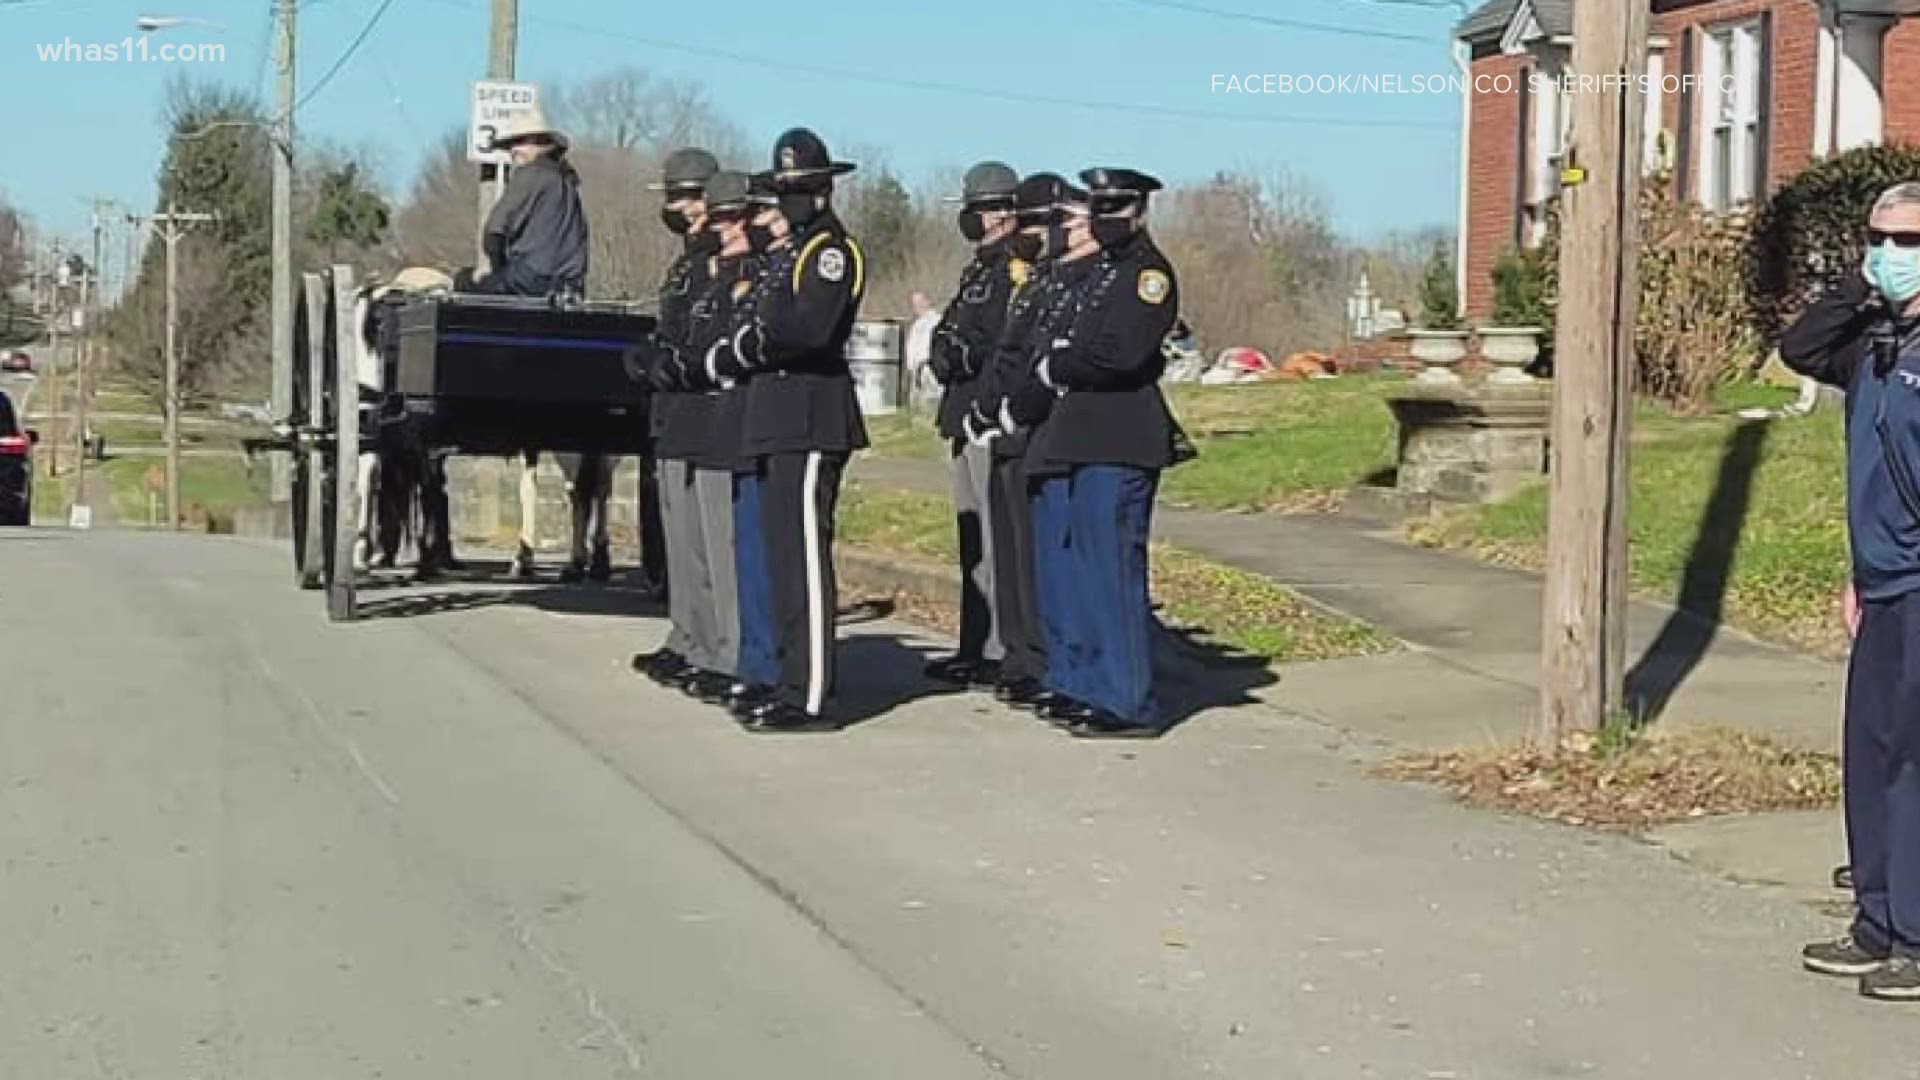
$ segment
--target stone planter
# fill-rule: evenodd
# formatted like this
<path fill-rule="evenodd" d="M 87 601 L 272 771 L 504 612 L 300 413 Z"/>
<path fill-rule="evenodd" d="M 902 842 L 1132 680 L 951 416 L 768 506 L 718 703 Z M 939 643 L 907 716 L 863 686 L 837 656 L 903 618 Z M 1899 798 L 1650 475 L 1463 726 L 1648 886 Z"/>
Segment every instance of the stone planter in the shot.
<path fill-rule="evenodd" d="M 1423 330 L 1409 330 L 1411 356 L 1424 365 L 1416 379 L 1418 383 L 1433 385 L 1453 385 L 1461 382 L 1454 368 L 1466 355 L 1467 332 L 1452 330 Z"/>
<path fill-rule="evenodd" d="M 1531 326 L 1510 327 L 1500 326 L 1478 328 L 1481 354 L 1495 369 L 1487 380 L 1491 383 L 1509 385 L 1524 385 L 1535 381 L 1525 370 L 1538 358 L 1542 328 Z"/>
<path fill-rule="evenodd" d="M 1420 497 L 1451 503 L 1485 503 L 1507 498 L 1546 473 L 1551 396 L 1545 383 L 1525 386 L 1411 386 L 1387 399 L 1399 429 L 1397 488 L 1403 497 Z"/>

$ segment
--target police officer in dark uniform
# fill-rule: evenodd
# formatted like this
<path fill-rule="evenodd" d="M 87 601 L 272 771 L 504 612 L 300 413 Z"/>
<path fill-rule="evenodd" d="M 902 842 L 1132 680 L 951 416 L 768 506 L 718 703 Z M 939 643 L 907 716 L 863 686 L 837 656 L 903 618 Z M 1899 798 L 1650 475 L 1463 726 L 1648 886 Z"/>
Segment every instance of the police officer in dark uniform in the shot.
<path fill-rule="evenodd" d="M 1043 602 L 1067 605 L 1066 688 L 1081 704 L 1063 716 L 1073 734 L 1083 737 L 1157 736 L 1162 725 L 1153 683 L 1154 622 L 1148 591 L 1148 547 L 1152 509 L 1161 470 L 1178 461 L 1183 440 L 1157 384 L 1165 365 L 1162 343 L 1178 315 L 1178 291 L 1172 268 L 1144 228 L 1148 196 L 1162 185 L 1151 176 L 1128 169 L 1095 168 L 1080 174 L 1088 189 L 1090 216 L 1074 220 L 1069 253 L 1093 245 L 1098 253 L 1076 286 L 1070 321 L 1037 358 L 1032 379 L 1058 399 L 1033 438 L 1028 464 L 1066 477 L 1067 542 L 1060 589 L 1043 589 Z M 1015 423 L 1039 394 L 1030 382 L 1009 401 Z"/>
<path fill-rule="evenodd" d="M 1027 177 L 1016 188 L 1015 203 L 1018 231 L 1006 241 L 1009 255 L 1027 268 L 1022 281 L 1017 280 L 1001 331 L 962 426 L 970 445 L 986 447 L 992 457 L 989 514 L 996 623 L 1004 652 L 995 697 L 1019 707 L 1042 709 L 1053 701 L 1046 685 L 1047 663 L 1034 563 L 1035 545 L 1034 524 L 1026 466 L 1027 434 L 1000 425 L 1008 392 L 1026 380 L 1043 335 L 1042 315 L 1051 309 L 1059 289 L 1054 267 L 1063 247 L 1060 219 L 1069 185 L 1057 174 L 1043 173 Z"/>
<path fill-rule="evenodd" d="M 969 441 L 964 430 L 1002 330 L 1012 292 L 1026 280 L 1028 264 L 1008 251 L 1008 241 L 1017 228 L 1013 204 L 1019 177 L 1001 162 L 982 162 L 965 174 L 958 223 L 962 235 L 976 245 L 975 254 L 963 270 L 955 294 L 932 334 L 929 367 L 944 390 L 937 414 L 937 428 L 950 443 L 961 577 L 961 620 L 957 654 L 927 664 L 928 676 L 960 686 L 991 687 L 999 681 L 1003 656 L 995 602 L 991 486 L 993 453 L 989 444 Z"/>
<path fill-rule="evenodd" d="M 768 236 L 768 262 L 751 299 L 752 314 L 722 347 L 708 354 L 714 379 L 749 376 L 743 423 L 743 451 L 758 461 L 766 548 L 772 580 L 781 674 L 775 697 L 746 714 L 747 726 L 761 731 L 824 730 L 838 726 L 826 714 L 834 683 L 836 590 L 831 549 L 837 494 L 850 453 L 868 444 L 844 350 L 865 288 L 864 256 L 831 209 L 832 180 L 855 166 L 833 161 L 820 137 L 801 127 L 782 134 L 774 148 L 772 178 L 778 204 L 757 214 L 753 225 Z"/>
<path fill-rule="evenodd" d="M 666 157 L 661 181 L 649 187 L 665 192 L 661 218 L 668 230 L 682 238 L 683 250 L 669 267 L 658 293 L 658 322 L 649 348 L 640 354 L 642 370 L 635 374 L 653 387 L 649 416 L 669 580 L 670 632 L 661 650 L 635 658 L 636 668 L 663 684 L 678 685 L 699 673 L 731 670 L 734 634 L 727 628 L 735 616 L 730 588 L 724 604 L 719 603 L 706 559 L 707 540 L 690 462 L 694 443 L 705 434 L 708 401 L 685 378 L 697 355 L 692 333 L 693 307 L 707 292 L 719 239 L 708 227 L 706 189 L 719 163 L 703 148 L 682 148 Z"/>

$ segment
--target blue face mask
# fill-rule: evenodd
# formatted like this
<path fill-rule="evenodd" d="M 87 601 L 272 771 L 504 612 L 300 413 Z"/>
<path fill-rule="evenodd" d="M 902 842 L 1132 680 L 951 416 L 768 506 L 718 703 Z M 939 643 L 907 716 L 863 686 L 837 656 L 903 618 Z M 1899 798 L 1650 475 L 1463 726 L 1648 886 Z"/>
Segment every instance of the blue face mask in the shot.
<path fill-rule="evenodd" d="M 1903 305 L 1920 295 L 1920 248 L 1900 248 L 1890 241 L 1870 250 L 1867 265 L 1868 276 L 1883 295 L 1891 302 Z"/>

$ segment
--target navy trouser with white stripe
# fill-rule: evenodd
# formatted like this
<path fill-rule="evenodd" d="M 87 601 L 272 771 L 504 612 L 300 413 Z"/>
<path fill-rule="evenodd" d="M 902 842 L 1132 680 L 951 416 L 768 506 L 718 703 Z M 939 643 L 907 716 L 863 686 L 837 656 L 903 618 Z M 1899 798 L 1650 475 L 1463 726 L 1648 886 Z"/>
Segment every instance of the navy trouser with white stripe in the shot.
<path fill-rule="evenodd" d="M 837 591 L 832 554 L 837 499 L 847 455 L 811 452 L 769 454 L 761 459 L 761 495 L 765 519 L 765 542 L 773 587 L 773 611 L 780 664 L 779 696 L 782 701 L 816 715 L 824 711 L 834 689 Z"/>
<path fill-rule="evenodd" d="M 738 612 L 738 659 L 734 673 L 737 680 L 752 686 L 775 687 L 780 677 L 774 619 L 771 575 L 767 554 L 760 477 L 754 473 L 733 474 L 734 548 Z"/>
<path fill-rule="evenodd" d="M 1863 948 L 1920 957 L 1920 592 L 1889 599 L 1863 601 L 1859 630 L 1851 654 L 1846 691 L 1843 776 L 1848 844 L 1858 910 L 1852 933 Z"/>

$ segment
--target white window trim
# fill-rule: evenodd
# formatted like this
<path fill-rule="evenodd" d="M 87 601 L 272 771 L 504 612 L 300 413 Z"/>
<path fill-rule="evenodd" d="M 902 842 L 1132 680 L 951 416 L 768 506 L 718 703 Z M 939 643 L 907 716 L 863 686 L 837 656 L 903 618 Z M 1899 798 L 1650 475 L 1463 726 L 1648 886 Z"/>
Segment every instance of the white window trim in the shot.
<path fill-rule="evenodd" d="M 1755 199 L 1760 194 L 1754 190 L 1760 171 L 1759 154 L 1763 152 L 1759 137 L 1764 127 L 1765 103 L 1759 100 L 1764 78 L 1758 66 L 1761 60 L 1760 19 L 1737 20 L 1705 27 L 1700 40 L 1701 91 L 1699 95 L 1697 170 L 1701 203 L 1712 210 L 1726 210 Z M 1728 145 L 1728 174 L 1722 176 L 1717 151 L 1723 134 Z M 1731 56 L 1733 81 L 1730 100 L 1721 79 L 1729 73 L 1723 50 Z"/>

